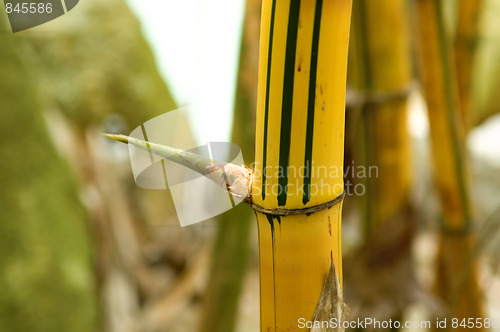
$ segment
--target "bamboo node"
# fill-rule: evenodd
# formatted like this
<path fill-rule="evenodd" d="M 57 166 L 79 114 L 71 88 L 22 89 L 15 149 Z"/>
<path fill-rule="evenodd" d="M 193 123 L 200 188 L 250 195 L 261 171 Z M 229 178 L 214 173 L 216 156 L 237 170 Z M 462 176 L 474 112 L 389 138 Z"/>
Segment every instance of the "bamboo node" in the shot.
<path fill-rule="evenodd" d="M 334 199 L 330 201 L 317 205 L 305 208 L 295 209 L 267 209 L 259 205 L 251 203 L 251 207 L 256 211 L 260 212 L 267 215 L 281 216 L 298 215 L 304 214 L 309 215 L 313 213 L 318 212 L 322 210 L 331 208 L 333 206 L 342 202 L 346 194 L 344 190 L 341 194 Z"/>
<path fill-rule="evenodd" d="M 407 99 L 416 89 L 416 83 L 411 83 L 402 89 L 390 91 L 378 91 L 362 92 L 351 88 L 347 90 L 346 95 L 346 107 L 359 107 L 364 105 L 377 104 L 386 104 L 384 103 L 403 101 Z"/>
<path fill-rule="evenodd" d="M 467 236 L 475 232 L 476 232 L 477 228 L 472 222 L 467 222 L 465 225 L 456 227 L 451 227 L 445 224 L 444 220 L 441 219 L 440 232 L 446 235 L 453 236 Z"/>

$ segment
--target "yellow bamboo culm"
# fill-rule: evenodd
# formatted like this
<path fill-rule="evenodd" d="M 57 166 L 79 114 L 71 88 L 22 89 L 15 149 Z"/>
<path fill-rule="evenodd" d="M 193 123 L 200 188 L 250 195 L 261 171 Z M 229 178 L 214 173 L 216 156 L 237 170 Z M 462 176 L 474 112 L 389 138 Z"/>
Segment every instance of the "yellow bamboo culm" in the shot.
<path fill-rule="evenodd" d="M 381 320 L 401 320 L 405 309 L 414 302 L 417 285 L 410 266 L 412 243 L 415 227 L 414 211 L 410 196 L 413 184 L 410 134 L 407 127 L 408 99 L 413 88 L 410 49 L 409 24 L 406 0 L 358 0 L 353 3 L 353 7 L 348 75 L 348 103 L 346 124 L 350 154 L 345 164 L 360 164 L 368 170 L 376 169 L 364 177 L 355 177 L 345 180 L 364 185 L 363 195 L 355 197 L 359 201 L 364 216 L 363 224 L 364 244 L 347 257 L 345 267 L 346 285 L 350 291 L 349 304 L 358 319 L 371 318 Z M 381 310 L 381 298 L 385 304 Z"/>
<path fill-rule="evenodd" d="M 471 94 L 471 88 L 473 72 L 473 67 L 475 55 L 479 39 L 480 24 L 480 20 L 484 4 L 484 0 L 460 0 L 458 7 L 457 28 L 454 46 L 460 101 L 461 113 L 466 132 L 470 130 L 473 125 L 474 115 Z"/>
<path fill-rule="evenodd" d="M 409 203 L 409 198 L 412 185 L 410 137 L 407 126 L 407 110 L 412 78 L 409 38 L 409 29 L 404 0 L 360 0 L 354 3 L 349 72 L 349 84 L 362 95 L 366 97 L 361 106 L 364 139 L 355 146 L 353 153 L 356 159 L 365 161 L 364 166 L 377 165 L 377 176 L 367 179 L 367 207 L 365 212 L 367 217 L 366 233 L 369 234 L 395 215 L 404 211 Z"/>
<path fill-rule="evenodd" d="M 252 202 L 256 208 L 259 234 L 261 301 L 261 331 L 304 331 L 299 325 L 299 319 L 312 320 L 321 295 L 325 279 L 333 265 L 336 269 L 341 285 L 341 199 L 334 205 L 313 213 L 287 215 L 287 211 L 314 207 L 331 202 L 343 193 L 343 174 L 344 116 L 347 56 L 352 0 L 264 0 L 262 14 L 257 110 L 255 175 L 252 188 Z"/>
<path fill-rule="evenodd" d="M 461 319 L 471 317 L 482 318 L 480 290 L 478 285 L 476 264 L 473 250 L 476 242 L 474 231 L 474 216 L 470 190 L 469 168 L 466 154 L 464 126 L 461 115 L 454 61 L 453 50 L 445 29 L 441 2 L 434 0 L 417 0 L 420 47 L 420 64 L 422 84 L 428 108 L 434 168 L 434 178 L 441 202 L 443 221 L 442 219 L 436 289 L 447 305 L 448 316 Z"/>

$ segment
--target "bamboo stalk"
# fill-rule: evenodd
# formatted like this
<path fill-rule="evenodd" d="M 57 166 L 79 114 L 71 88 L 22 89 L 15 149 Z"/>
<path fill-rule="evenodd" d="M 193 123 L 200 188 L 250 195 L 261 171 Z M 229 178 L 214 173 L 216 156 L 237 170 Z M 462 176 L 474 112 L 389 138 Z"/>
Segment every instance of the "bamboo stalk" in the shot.
<path fill-rule="evenodd" d="M 341 238 L 341 200 L 329 208 L 310 214 L 286 215 L 286 211 L 317 206 L 338 198 L 343 190 L 342 164 L 343 160 L 345 88 L 351 5 L 351 0 L 311 1 L 289 0 L 285 1 L 265 0 L 263 4 L 262 16 L 256 135 L 256 164 L 252 190 L 252 201 L 258 207 L 257 218 L 259 233 L 261 295 L 261 331 L 300 331 L 298 324 L 299 319 L 311 320 L 321 296 L 325 278 L 332 267 L 336 268 L 337 280 L 329 280 L 325 285 L 342 285 Z M 279 209 L 284 215 L 272 214 Z M 340 293 L 339 288 L 327 290 Z"/>
<path fill-rule="evenodd" d="M 409 202 L 409 196 L 412 184 L 411 169 L 410 140 L 407 128 L 407 105 L 412 77 L 409 47 L 409 31 L 406 18 L 405 0 L 385 0 L 373 1 L 361 0 L 354 3 L 349 75 L 351 86 L 364 97 L 361 101 L 361 127 L 355 132 L 362 131 L 363 140 L 360 140 L 354 151 L 355 159 L 364 160 L 363 165 L 368 168 L 373 165 L 377 167 L 377 173 L 366 179 L 367 188 L 365 222 L 366 233 L 370 234 L 373 230 L 380 226 L 389 218 L 405 210 Z M 377 101 L 373 96 L 381 96 Z"/>
<path fill-rule="evenodd" d="M 351 319 L 375 318 L 381 320 L 401 320 L 404 309 L 415 300 L 418 287 L 411 269 L 411 250 L 415 224 L 410 195 L 413 182 L 412 173 L 411 143 L 407 123 L 408 99 L 412 89 L 412 68 L 409 43 L 409 28 L 405 0 L 358 0 L 353 3 L 352 28 L 349 55 L 348 82 L 350 97 L 350 106 L 347 110 L 347 126 L 350 130 L 352 163 L 346 162 L 347 166 L 357 165 L 364 168 L 366 175 L 348 179 L 356 185 L 363 184 L 364 194 L 352 198 L 358 200 L 364 217 L 362 224 L 365 238 L 362 246 L 351 252 L 345 263 L 346 296 L 349 300 Z M 387 275 L 393 276 L 389 281 Z"/>
<path fill-rule="evenodd" d="M 473 119 L 473 107 L 471 97 L 471 90 L 473 67 L 478 41 L 478 36 L 480 28 L 480 21 L 484 0 L 460 0 L 458 14 L 457 28 L 454 46 L 456 68 L 457 74 L 461 112 L 466 132 L 471 128 Z"/>
<path fill-rule="evenodd" d="M 417 0 L 420 47 L 420 64 L 422 84 L 427 103 L 431 134 L 434 170 L 434 178 L 440 198 L 443 218 L 441 228 L 440 251 L 438 258 L 437 292 L 445 301 L 448 306 L 448 317 L 464 318 L 473 317 L 482 317 L 482 313 L 476 266 L 472 256 L 472 250 L 475 245 L 474 221 L 470 191 L 468 162 L 465 149 L 464 130 L 462 119 L 460 115 L 460 107 L 452 47 L 444 26 L 441 2 L 434 0 Z"/>
<path fill-rule="evenodd" d="M 212 255 L 212 261 L 211 270 L 204 299 L 202 312 L 198 332 L 230 332 L 235 330 L 237 320 L 240 297 L 243 282 L 246 274 L 249 255 L 249 240 L 253 230 L 253 212 L 245 206 L 239 205 L 218 217 L 218 227 Z M 254 138 L 258 59 L 259 29 L 261 0 L 247 0 L 246 4 L 244 28 L 241 46 L 239 70 L 236 91 L 232 137 L 232 141 L 240 146 L 245 162 L 249 165 L 254 159 Z"/>

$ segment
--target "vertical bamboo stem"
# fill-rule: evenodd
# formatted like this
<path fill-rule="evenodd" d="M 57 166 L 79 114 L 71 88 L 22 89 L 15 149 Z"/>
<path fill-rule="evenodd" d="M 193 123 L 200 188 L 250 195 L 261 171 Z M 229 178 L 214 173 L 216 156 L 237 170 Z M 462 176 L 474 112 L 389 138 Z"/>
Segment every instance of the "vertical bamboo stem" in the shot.
<path fill-rule="evenodd" d="M 317 206 L 333 200 L 341 195 L 343 188 L 342 166 L 343 160 L 345 91 L 347 58 L 351 8 L 352 0 L 265 0 L 263 3 L 257 111 L 256 146 L 256 164 L 252 192 L 253 203 L 263 209 L 287 211 Z M 311 214 L 284 215 L 257 212 L 260 254 L 261 308 L 261 331 L 300 331 L 298 319 L 311 320 L 320 297 L 325 279 L 332 265 L 336 267 L 341 283 L 341 199 L 339 203 Z"/>
<path fill-rule="evenodd" d="M 248 262 L 252 213 L 245 204 L 241 204 L 220 216 L 212 257 L 211 271 L 199 326 L 198 332 L 233 332 L 235 328 L 241 290 Z M 258 33 L 260 17 L 261 0 L 247 0 L 246 6 L 244 27 L 241 47 L 240 60 L 235 102 L 235 108 L 233 124 L 232 141 L 240 146 L 242 151 L 245 162 L 249 165 L 254 159 L 254 130 L 255 116 L 258 58 Z"/>
<path fill-rule="evenodd" d="M 434 167 L 434 177 L 441 202 L 443 218 L 442 222 L 437 286 L 437 290 L 447 304 L 449 317 L 464 318 L 473 318 L 482 317 L 480 293 L 477 281 L 477 272 L 472 255 L 475 239 L 471 198 L 470 193 L 468 165 L 464 141 L 464 130 L 460 110 L 457 83 L 454 68 L 454 59 L 451 44 L 445 30 L 441 2 L 434 0 L 417 0 L 417 6 L 419 19 L 420 57 L 421 78 L 428 107 Z"/>
<path fill-rule="evenodd" d="M 480 19 L 483 5 L 483 0 L 459 0 L 459 7 L 456 36 L 454 44 L 454 49 L 456 57 L 456 65 L 460 102 L 462 116 L 466 131 L 472 126 L 472 107 L 471 93 L 472 73 L 475 53 L 476 53 L 480 23 Z"/>
<path fill-rule="evenodd" d="M 374 165 L 378 168 L 376 176 L 366 179 L 367 187 L 366 229 L 368 234 L 395 215 L 406 209 L 412 184 L 411 169 L 410 141 L 407 126 L 407 104 L 412 75 L 409 48 L 409 30 L 406 17 L 405 0 L 381 0 L 377 1 L 359 0 L 354 4 L 350 64 L 350 83 L 361 95 L 362 128 L 365 139 L 360 142 L 364 147 L 354 149 L 355 159 L 365 159 L 363 165 L 367 167 Z"/>
<path fill-rule="evenodd" d="M 413 181 L 412 173 L 411 143 L 407 123 L 408 98 L 412 88 L 412 71 L 409 42 L 409 27 L 405 0 L 356 0 L 353 5 L 353 14 L 348 73 L 348 84 L 351 93 L 346 126 L 351 129 L 351 145 L 352 165 L 349 160 L 345 165 L 363 167 L 365 173 L 348 180 L 363 185 L 363 195 L 357 197 L 364 215 L 363 225 L 365 240 L 362 246 L 350 255 L 345 268 L 346 280 L 346 296 L 357 318 L 375 318 L 381 320 L 400 320 L 404 309 L 414 301 L 417 286 L 411 268 L 411 248 L 414 226 L 414 219 L 410 196 Z M 381 298 L 386 304 L 381 311 Z M 387 280 L 386 275 L 392 275 L 391 281 Z M 414 288 L 415 292 L 407 291 Z"/>

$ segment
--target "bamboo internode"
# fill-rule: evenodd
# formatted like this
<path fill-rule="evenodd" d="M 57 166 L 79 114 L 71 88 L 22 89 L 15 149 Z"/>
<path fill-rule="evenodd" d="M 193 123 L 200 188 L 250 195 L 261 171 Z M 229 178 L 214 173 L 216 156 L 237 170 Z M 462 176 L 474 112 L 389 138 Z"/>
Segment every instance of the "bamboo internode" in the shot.
<path fill-rule="evenodd" d="M 252 189 L 252 202 L 262 208 L 257 213 L 259 233 L 261 295 L 261 331 L 299 331 L 298 322 L 299 318 L 312 319 L 321 296 L 323 286 L 334 282 L 324 282 L 332 266 L 336 268 L 341 286 L 341 200 L 331 207 L 309 214 L 278 215 L 264 211 L 304 209 L 321 205 L 336 199 L 343 193 L 343 182 L 342 171 L 332 176 L 315 173 L 313 167 L 333 167 L 343 169 L 344 124 L 347 59 L 351 9 L 351 0 L 280 1 L 264 0 L 262 13 L 256 135 L 256 163 Z M 282 169 L 287 172 L 269 172 Z"/>

